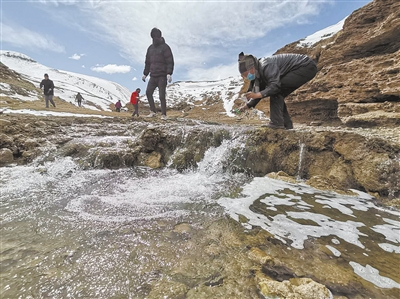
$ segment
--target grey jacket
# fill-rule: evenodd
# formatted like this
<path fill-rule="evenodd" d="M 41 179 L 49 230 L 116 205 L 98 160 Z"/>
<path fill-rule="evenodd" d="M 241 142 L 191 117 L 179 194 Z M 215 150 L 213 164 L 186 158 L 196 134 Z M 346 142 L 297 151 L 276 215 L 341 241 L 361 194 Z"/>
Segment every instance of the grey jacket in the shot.
<path fill-rule="evenodd" d="M 261 92 L 262 98 L 278 94 L 281 92 L 281 78 L 293 71 L 299 68 L 307 66 L 312 63 L 316 63 L 308 56 L 300 54 L 278 54 L 272 56 L 259 59 L 256 64 L 258 73 L 257 78 L 250 83 L 248 91 Z M 250 100 L 247 104 L 248 107 L 255 107 L 261 99 L 260 98 Z"/>

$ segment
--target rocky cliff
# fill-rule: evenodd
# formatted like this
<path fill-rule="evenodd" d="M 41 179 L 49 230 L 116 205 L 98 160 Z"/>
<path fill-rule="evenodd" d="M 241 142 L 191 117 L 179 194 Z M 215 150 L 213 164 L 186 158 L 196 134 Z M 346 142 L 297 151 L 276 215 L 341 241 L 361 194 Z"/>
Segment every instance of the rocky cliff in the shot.
<path fill-rule="evenodd" d="M 375 0 L 367 5 L 355 11 L 347 18 L 341 31 L 329 38 L 321 41 L 309 47 L 302 46 L 299 40 L 280 49 L 275 53 L 302 53 L 313 57 L 318 63 L 319 72 L 315 78 L 287 98 L 288 108 L 295 121 L 309 123 L 316 120 L 321 121 L 333 120 L 338 117 L 342 122 L 350 126 L 395 126 L 400 125 L 400 2 L 396 0 Z"/>

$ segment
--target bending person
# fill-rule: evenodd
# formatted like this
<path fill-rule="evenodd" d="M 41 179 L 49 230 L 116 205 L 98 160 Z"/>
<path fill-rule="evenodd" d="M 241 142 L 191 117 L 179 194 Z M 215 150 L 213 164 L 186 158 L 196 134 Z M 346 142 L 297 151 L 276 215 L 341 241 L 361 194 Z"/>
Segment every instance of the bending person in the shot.
<path fill-rule="evenodd" d="M 258 59 L 252 55 L 246 55 L 241 51 L 238 62 L 239 70 L 243 78 L 250 81 L 250 85 L 246 97 L 249 102 L 240 107 L 240 111 L 255 107 L 262 98 L 270 96 L 270 118 L 269 127 L 277 129 L 293 129 L 293 124 L 287 109 L 284 99 L 291 93 L 307 82 L 314 78 L 317 72 L 317 67 L 315 62 L 308 56 L 299 54 L 280 54 Z"/>

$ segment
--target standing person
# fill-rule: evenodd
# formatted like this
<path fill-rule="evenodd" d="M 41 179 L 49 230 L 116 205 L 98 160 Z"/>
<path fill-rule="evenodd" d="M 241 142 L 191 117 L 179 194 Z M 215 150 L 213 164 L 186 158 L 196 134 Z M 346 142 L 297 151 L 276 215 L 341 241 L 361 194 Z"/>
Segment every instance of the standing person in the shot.
<path fill-rule="evenodd" d="M 121 101 L 119 99 L 115 104 L 116 112 L 120 112 L 122 105 Z"/>
<path fill-rule="evenodd" d="M 44 92 L 44 96 L 45 100 L 46 108 L 49 108 L 49 101 L 55 108 L 56 106 L 53 100 L 54 90 L 54 84 L 52 80 L 50 80 L 48 74 L 44 74 L 44 78 L 41 82 L 40 84 L 40 88 L 44 87 L 43 88 Z"/>
<path fill-rule="evenodd" d="M 75 102 L 76 101 L 78 102 L 78 106 L 81 107 L 81 105 L 83 98 L 81 94 L 79 93 L 81 92 L 78 92 L 75 98 Z"/>
<path fill-rule="evenodd" d="M 145 60 L 145 66 L 142 79 L 145 83 L 147 77 L 150 73 L 150 79 L 147 86 L 146 94 L 150 107 L 151 112 L 148 117 L 152 117 L 156 115 L 156 110 L 154 102 L 153 94 L 157 86 L 159 90 L 159 96 L 161 104 L 162 119 L 166 119 L 166 97 L 165 99 L 167 81 L 171 84 L 174 65 L 174 60 L 172 52 L 168 44 L 166 44 L 161 31 L 157 28 L 153 28 L 150 35 L 153 40 L 152 44 L 148 47 Z"/>
<path fill-rule="evenodd" d="M 309 56 L 298 54 L 280 54 L 258 59 L 252 55 L 245 55 L 242 51 L 239 55 L 239 71 L 244 79 L 250 80 L 250 85 L 247 93 L 245 94 L 248 102 L 240 107 L 240 111 L 255 107 L 262 98 L 270 96 L 270 120 L 268 127 L 276 129 L 293 129 L 293 124 L 284 100 L 288 95 L 301 86 L 315 77 L 317 70 L 316 64 Z"/>
<path fill-rule="evenodd" d="M 138 104 L 140 100 L 139 99 L 139 95 L 141 90 L 142 89 L 138 88 L 131 94 L 130 103 L 133 105 L 134 109 L 133 114 L 132 112 L 132 116 L 133 118 L 136 113 L 137 118 L 138 116 L 139 118 L 138 109 Z"/>

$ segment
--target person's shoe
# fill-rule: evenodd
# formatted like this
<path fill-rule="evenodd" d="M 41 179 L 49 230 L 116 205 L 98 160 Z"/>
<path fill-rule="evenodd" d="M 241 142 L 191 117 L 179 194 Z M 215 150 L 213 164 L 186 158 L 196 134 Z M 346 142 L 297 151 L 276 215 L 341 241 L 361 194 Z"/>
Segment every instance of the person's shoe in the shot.
<path fill-rule="evenodd" d="M 265 127 L 266 127 L 274 129 L 285 129 L 285 128 L 284 126 L 280 126 L 270 123 L 267 124 L 262 126 Z"/>
<path fill-rule="evenodd" d="M 146 116 L 149 118 L 155 117 L 156 115 L 156 113 L 152 111 Z"/>
<path fill-rule="evenodd" d="M 163 120 L 167 120 L 168 119 L 166 115 L 162 115 L 161 118 Z"/>
<path fill-rule="evenodd" d="M 289 130 L 293 129 L 293 122 L 291 121 L 284 124 L 285 129 Z"/>

